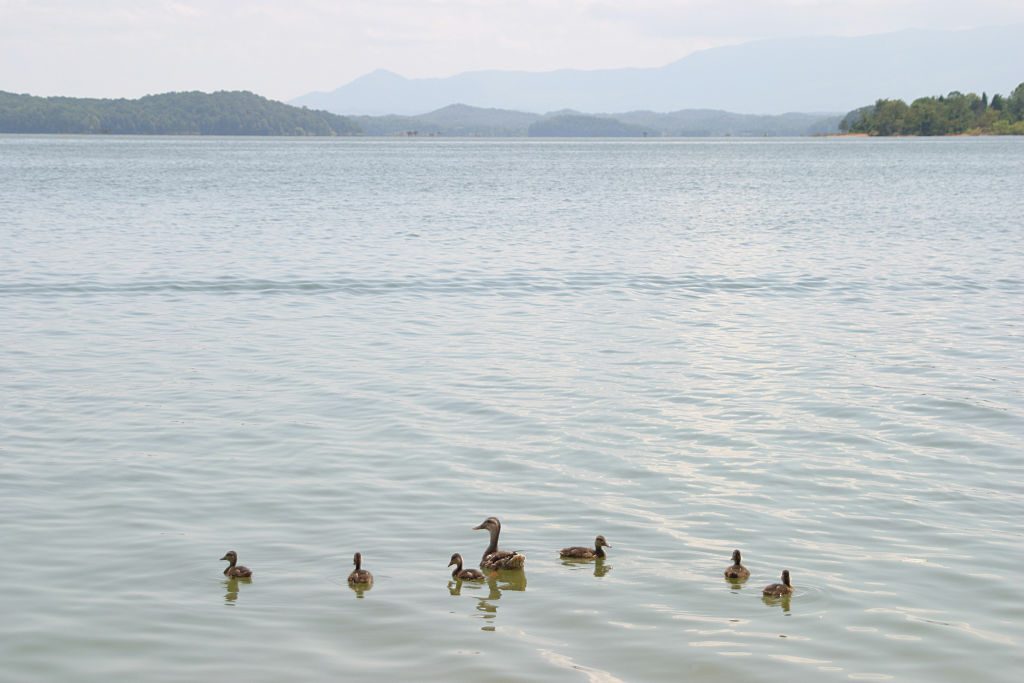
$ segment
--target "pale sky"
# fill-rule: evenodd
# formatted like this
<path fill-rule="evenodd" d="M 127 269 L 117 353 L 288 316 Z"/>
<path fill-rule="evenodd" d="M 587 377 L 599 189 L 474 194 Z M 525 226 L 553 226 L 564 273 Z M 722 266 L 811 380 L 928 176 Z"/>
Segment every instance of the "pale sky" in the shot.
<path fill-rule="evenodd" d="M 227 0 L 0 0 L 0 90 L 46 95 L 129 97 L 172 90 L 250 90 L 284 101 L 313 90 L 330 90 L 374 69 L 385 68 L 410 77 L 443 76 L 474 69 L 539 70 L 663 65 L 703 48 L 758 39 L 802 35 L 858 35 L 914 28 L 963 28 L 1024 23 L 1024 0 Z"/>

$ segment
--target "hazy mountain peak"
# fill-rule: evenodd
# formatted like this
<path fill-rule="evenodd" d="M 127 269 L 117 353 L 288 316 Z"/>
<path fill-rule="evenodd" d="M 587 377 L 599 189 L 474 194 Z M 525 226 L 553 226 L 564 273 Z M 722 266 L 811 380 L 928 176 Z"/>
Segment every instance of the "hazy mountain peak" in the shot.
<path fill-rule="evenodd" d="M 702 50 L 662 67 L 641 69 L 565 70 L 542 72 L 482 71 L 461 73 L 447 78 L 408 79 L 386 70 L 372 72 L 328 93 L 310 93 L 292 102 L 341 114 L 411 114 L 438 110 L 456 101 L 477 108 L 493 108 L 528 112 L 573 110 L 585 112 L 645 110 L 661 112 L 700 108 L 756 114 L 802 111 L 829 112 L 848 111 L 882 97 L 910 99 L 961 89 L 1006 93 L 1021 80 L 1020 65 L 1024 63 L 1024 41 L 1020 40 L 1020 25 L 952 31 L 914 30 L 854 37 L 819 36 L 765 40 Z"/>
<path fill-rule="evenodd" d="M 363 80 L 388 81 L 405 81 L 410 80 L 405 77 L 397 73 L 387 69 L 380 68 L 370 72 L 354 80 L 352 83 Z"/>
<path fill-rule="evenodd" d="M 518 112 L 491 107 L 478 107 L 462 103 L 454 103 L 429 112 L 422 116 L 445 115 L 452 115 L 486 113 L 502 113 L 513 114 L 526 112 Z"/>

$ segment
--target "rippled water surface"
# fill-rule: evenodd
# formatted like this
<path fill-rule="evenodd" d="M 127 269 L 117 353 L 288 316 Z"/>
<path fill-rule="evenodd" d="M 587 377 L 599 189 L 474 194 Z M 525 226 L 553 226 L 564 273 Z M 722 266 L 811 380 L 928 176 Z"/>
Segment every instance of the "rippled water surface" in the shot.
<path fill-rule="evenodd" d="M 0 137 L 0 660 L 8 680 L 97 682 L 419 680 L 568 681 L 1016 680 L 1024 666 L 1024 343 L 1024 140 L 504 141 L 254 140 Z M 455 586 L 445 565 L 454 551 L 475 564 L 487 541 L 474 527 L 490 514 L 502 518 L 502 546 L 527 554 L 526 571 Z M 588 543 L 600 532 L 614 546 L 603 564 L 561 562 L 558 547 Z M 356 550 L 377 578 L 373 589 L 357 595 L 345 583 Z M 742 549 L 753 578 L 736 588 L 721 578 L 733 547 Z M 797 592 L 789 601 L 763 601 L 759 590 L 789 568 Z M 251 582 L 224 580 L 220 557 L 231 548 L 256 572 Z"/>

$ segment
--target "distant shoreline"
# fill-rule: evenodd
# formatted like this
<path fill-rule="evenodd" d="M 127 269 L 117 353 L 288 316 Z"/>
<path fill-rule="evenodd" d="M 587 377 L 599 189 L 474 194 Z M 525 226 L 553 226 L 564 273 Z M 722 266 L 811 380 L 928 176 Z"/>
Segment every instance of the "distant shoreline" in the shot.
<path fill-rule="evenodd" d="M 434 135 L 430 136 L 372 135 L 357 134 L 328 136 L 323 135 L 219 134 L 170 133 L 66 133 L 36 132 L 0 132 L 0 139 L 7 138 L 57 137 L 92 139 L 116 139 L 179 138 L 193 140 L 281 140 L 306 141 L 316 140 L 357 141 L 460 142 L 487 141 L 571 142 L 576 141 L 629 142 L 645 143 L 689 141 L 743 142 L 760 141 L 854 139 L 928 139 L 933 140 L 953 138 L 1019 138 L 1021 135 L 982 133 L 978 134 L 964 133 L 928 136 L 922 135 L 878 135 L 842 133 L 806 135 L 750 136 L 733 135 L 707 136 L 694 135 L 688 136 L 584 136 L 580 135 L 550 136 L 507 135 L 503 136 L 482 136 Z"/>
<path fill-rule="evenodd" d="M 912 136 L 933 137 L 965 135 L 970 136 L 991 135 L 995 136 L 1024 135 L 1024 83 L 1020 83 L 1009 95 L 981 93 L 952 91 L 944 95 L 917 98 L 909 104 L 900 99 L 879 99 L 873 104 L 852 111 L 838 124 L 841 133 L 858 133 L 883 137 Z"/>
<path fill-rule="evenodd" d="M 1002 137 L 1007 138 L 1020 137 L 1020 134 L 1006 133 L 978 132 L 965 132 L 961 133 L 950 133 L 937 135 L 904 134 L 892 135 L 883 135 L 864 133 L 839 133 L 823 135 L 822 137 L 837 138 L 860 138 L 883 139 L 932 139 L 949 138 L 972 137 Z"/>
<path fill-rule="evenodd" d="M 551 138 L 591 137 L 608 138 L 804 137 L 836 132 L 843 115 L 838 113 L 789 113 L 773 115 L 740 114 L 721 110 L 693 109 L 668 112 L 632 111 L 617 113 L 587 113 L 569 110 L 540 113 L 484 108 L 457 103 L 418 115 L 347 116 L 280 103 L 246 91 L 178 92 L 150 95 L 135 100 L 33 96 L 0 91 L 0 133 L 35 134 L 143 135 L 204 135 L 310 137 L 360 136 L 427 137 L 496 137 Z"/>

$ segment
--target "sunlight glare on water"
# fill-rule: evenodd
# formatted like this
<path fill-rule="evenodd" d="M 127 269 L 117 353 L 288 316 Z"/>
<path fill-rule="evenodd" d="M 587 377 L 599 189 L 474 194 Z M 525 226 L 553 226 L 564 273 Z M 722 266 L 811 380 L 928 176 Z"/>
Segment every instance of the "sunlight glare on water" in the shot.
<path fill-rule="evenodd" d="M 0 659 L 6 676 L 18 681 L 363 680 L 789 681 L 793 680 L 1010 681 L 1024 668 L 1020 570 L 1024 489 L 1024 306 L 1024 139 L 938 140 L 442 141 L 22 137 L 0 137 L 0 587 Z M 474 567 L 488 540 L 475 526 L 491 514 L 503 520 L 502 547 L 527 555 L 526 570 L 452 583 L 446 561 L 457 551 Z M 600 532 L 613 546 L 601 563 L 562 562 L 559 547 L 590 544 Z M 356 592 L 345 583 L 356 550 L 376 577 L 372 589 Z M 225 580 L 219 559 L 230 548 L 255 572 L 251 580 Z M 778 580 L 782 568 L 792 571 L 795 595 L 763 601 L 759 587 Z M 736 547 L 753 577 L 737 587 L 721 577 Z"/>

